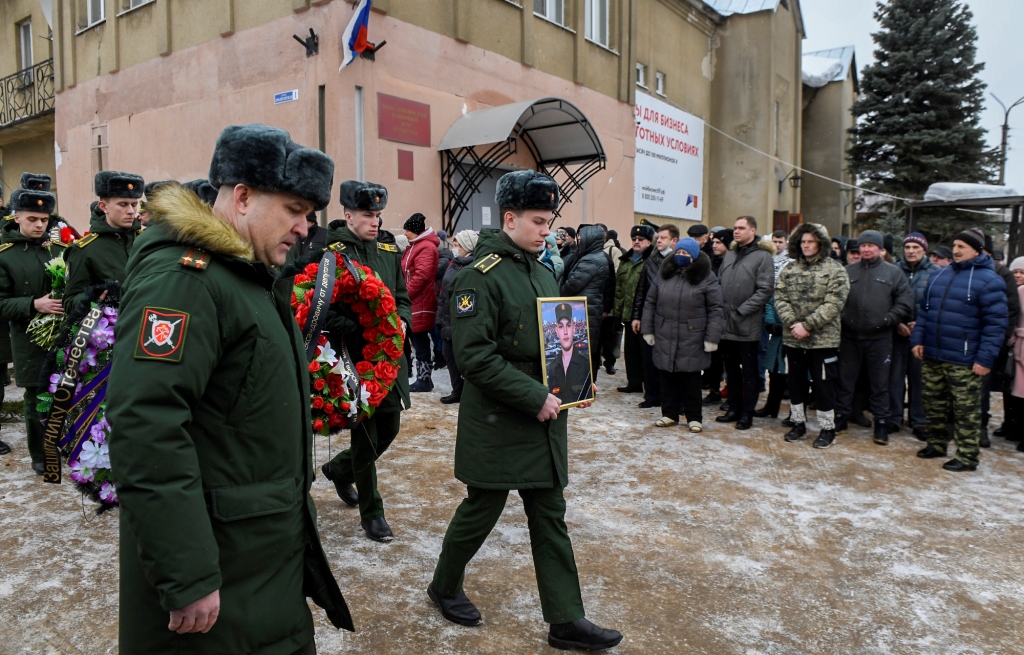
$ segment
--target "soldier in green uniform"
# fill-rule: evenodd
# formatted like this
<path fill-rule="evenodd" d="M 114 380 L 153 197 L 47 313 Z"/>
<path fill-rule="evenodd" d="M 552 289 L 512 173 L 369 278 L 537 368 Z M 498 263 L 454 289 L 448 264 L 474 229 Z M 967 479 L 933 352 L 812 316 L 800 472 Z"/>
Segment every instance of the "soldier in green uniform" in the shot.
<path fill-rule="evenodd" d="M 135 239 L 141 227 L 137 220 L 139 203 L 144 191 L 144 179 L 136 175 L 112 171 L 102 171 L 95 176 L 94 189 L 99 200 L 91 215 L 89 234 L 78 240 L 66 250 L 67 280 L 63 299 L 65 310 L 70 314 L 86 301 L 84 291 L 88 287 L 112 280 L 125 280 L 125 267 Z"/>
<path fill-rule="evenodd" d="M 599 649 L 615 647 L 623 637 L 617 632 L 598 627 L 585 619 L 578 575 L 564 517 L 566 507 L 562 489 L 568 484 L 567 441 L 567 410 L 559 412 L 560 401 L 542 382 L 543 359 L 537 313 L 537 297 L 558 296 L 558 284 L 538 258 L 558 203 L 559 188 L 550 177 L 529 170 L 505 174 L 497 184 L 496 199 L 503 229 L 481 231 L 474 264 L 458 273 L 453 282 L 451 306 L 454 353 L 466 380 L 459 410 L 454 475 L 467 486 L 467 496 L 457 510 L 447 530 L 428 594 L 447 620 L 464 625 L 478 625 L 482 616 L 463 591 L 465 568 L 500 518 L 510 490 L 517 490 L 525 505 L 544 620 L 552 625 L 547 639 L 553 647 Z"/>
<path fill-rule="evenodd" d="M 324 153 L 295 144 L 284 130 L 255 124 L 227 127 L 217 141 L 209 177 L 220 193 L 212 209 L 184 187 L 170 184 L 150 197 L 151 222 L 139 239 L 126 269 L 107 395 L 111 465 L 120 502 L 119 652 L 125 654 L 315 654 L 313 618 L 305 597 L 324 608 L 333 626 L 353 630 L 351 618 L 322 548 L 316 525 L 316 509 L 309 492 L 314 477 L 309 379 L 303 344 L 290 306 L 291 280 L 275 276 L 289 248 L 305 234 L 305 214 L 329 203 L 334 165 Z"/>
<path fill-rule="evenodd" d="M 3 225 L 3 243 L 0 247 L 0 321 L 10 323 L 12 348 L 15 366 L 15 377 L 19 386 L 24 388 L 24 410 L 28 448 L 34 472 L 41 476 L 45 470 L 43 448 L 43 428 L 36 410 L 38 381 L 46 353 L 45 349 L 31 342 L 26 332 L 29 321 L 39 313 L 63 314 L 60 300 L 50 298 L 51 283 L 45 271 L 45 264 L 53 258 L 62 256 L 63 245 L 49 241 L 47 227 L 56 202 L 55 197 L 48 192 L 20 189 L 11 194 L 11 208 L 15 211 L 14 218 Z"/>
<path fill-rule="evenodd" d="M 395 385 L 372 416 L 352 429 L 350 447 L 322 466 L 323 474 L 333 482 L 339 496 L 347 505 L 359 507 L 362 528 L 370 539 L 385 542 L 393 539 L 393 534 L 384 517 L 383 502 L 377 488 L 376 460 L 388 449 L 400 430 L 401 411 L 410 407 L 408 358 L 404 353 L 400 359 L 400 369 Z M 406 334 L 411 334 L 411 305 L 400 266 L 400 257 L 397 246 L 377 241 L 381 212 L 387 204 L 387 189 L 377 184 L 350 180 L 340 184 L 340 202 L 343 206 L 345 219 L 330 223 L 327 240 L 329 250 L 345 253 L 352 259 L 375 271 L 392 294 Z M 326 323 L 329 339 L 343 341 L 355 364 L 362 360 L 362 350 L 366 343 L 357 316 L 342 302 L 331 306 Z"/>
<path fill-rule="evenodd" d="M 559 303 L 555 308 L 555 316 L 556 320 L 555 331 L 560 347 L 558 355 L 547 365 L 547 381 L 550 392 L 559 397 L 562 405 L 580 402 L 592 399 L 592 383 L 589 359 L 581 354 L 574 346 L 575 327 L 572 314 L 572 306 L 568 303 Z"/>

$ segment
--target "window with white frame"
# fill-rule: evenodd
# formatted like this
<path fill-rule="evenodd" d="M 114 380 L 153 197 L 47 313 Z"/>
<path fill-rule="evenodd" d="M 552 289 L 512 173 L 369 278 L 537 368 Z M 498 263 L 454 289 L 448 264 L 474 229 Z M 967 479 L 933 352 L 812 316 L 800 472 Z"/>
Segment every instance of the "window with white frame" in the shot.
<path fill-rule="evenodd" d="M 19 69 L 23 70 L 31 68 L 34 62 L 33 57 L 32 28 L 30 19 L 17 24 L 18 37 L 19 41 Z"/>
<path fill-rule="evenodd" d="M 656 73 L 656 80 L 655 89 L 657 94 L 662 96 L 666 96 L 666 74 L 660 71 Z"/>
<path fill-rule="evenodd" d="M 127 0 L 124 5 L 124 10 L 129 10 L 147 4 L 155 0 Z"/>
<path fill-rule="evenodd" d="M 534 0 L 534 13 L 561 25 L 565 25 L 564 6 L 564 0 Z"/>
<path fill-rule="evenodd" d="M 646 75 L 646 65 L 640 62 L 636 62 L 636 84 L 641 87 L 647 88 Z"/>
<path fill-rule="evenodd" d="M 585 0 L 585 26 L 586 30 L 585 37 L 606 47 L 610 47 L 610 42 L 609 35 L 610 31 L 609 8 L 610 0 Z"/>
<path fill-rule="evenodd" d="M 86 0 L 86 25 L 93 25 L 102 21 L 105 19 L 105 0 Z"/>

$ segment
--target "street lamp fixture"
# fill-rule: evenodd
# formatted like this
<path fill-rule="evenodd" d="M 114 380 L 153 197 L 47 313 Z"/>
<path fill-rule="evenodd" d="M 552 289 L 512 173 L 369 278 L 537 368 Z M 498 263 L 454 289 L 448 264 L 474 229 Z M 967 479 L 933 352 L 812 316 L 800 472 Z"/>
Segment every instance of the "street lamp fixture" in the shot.
<path fill-rule="evenodd" d="M 1009 128 L 1008 121 L 1009 115 L 1013 108 L 1024 103 L 1024 97 L 1022 97 L 1008 107 L 993 93 L 991 93 L 992 97 L 997 101 L 1004 111 L 1004 119 L 1002 127 L 1000 170 L 998 184 L 1001 186 L 1005 184 L 1005 170 L 1007 157 L 1008 135 Z"/>
<path fill-rule="evenodd" d="M 786 177 L 779 181 L 779 194 L 783 193 L 782 192 L 784 182 L 789 181 L 790 188 L 797 189 L 801 188 L 802 176 L 800 176 L 797 169 L 793 169 Z"/>

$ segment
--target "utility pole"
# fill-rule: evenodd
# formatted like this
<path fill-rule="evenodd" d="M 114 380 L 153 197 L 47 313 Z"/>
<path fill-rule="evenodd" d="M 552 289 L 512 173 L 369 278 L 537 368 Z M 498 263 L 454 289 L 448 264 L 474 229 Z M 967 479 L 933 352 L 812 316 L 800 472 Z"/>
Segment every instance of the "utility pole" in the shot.
<path fill-rule="evenodd" d="M 1009 115 L 1013 108 L 1024 103 L 1024 96 L 1008 107 L 993 93 L 991 93 L 992 97 L 997 101 L 1004 111 L 1004 121 L 1002 127 L 1000 170 L 998 184 L 1001 186 L 1005 184 L 1005 172 L 1007 157 L 1008 137 L 1009 127 L 1008 123 Z"/>

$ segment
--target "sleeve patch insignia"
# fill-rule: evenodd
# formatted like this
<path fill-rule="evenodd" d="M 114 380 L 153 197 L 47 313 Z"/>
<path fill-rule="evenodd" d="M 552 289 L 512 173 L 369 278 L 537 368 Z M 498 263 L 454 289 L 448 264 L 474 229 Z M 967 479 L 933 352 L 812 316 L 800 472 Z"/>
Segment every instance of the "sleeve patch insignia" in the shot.
<path fill-rule="evenodd" d="M 456 297 L 456 313 L 457 317 L 466 317 L 475 315 L 477 307 L 475 293 L 474 289 L 459 293 Z"/>
<path fill-rule="evenodd" d="M 165 361 L 178 364 L 182 361 L 184 344 L 190 314 L 171 309 L 146 307 L 144 312 L 138 340 L 133 358 Z"/>

